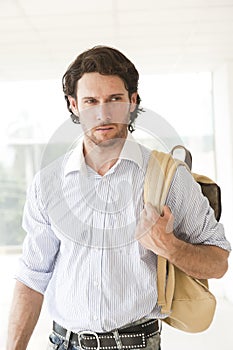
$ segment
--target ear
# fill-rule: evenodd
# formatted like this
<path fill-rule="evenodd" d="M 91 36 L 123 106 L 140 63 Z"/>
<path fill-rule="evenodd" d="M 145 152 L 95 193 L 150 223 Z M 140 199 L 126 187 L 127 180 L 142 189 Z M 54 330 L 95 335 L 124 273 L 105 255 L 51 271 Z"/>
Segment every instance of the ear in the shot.
<path fill-rule="evenodd" d="M 134 92 L 131 96 L 130 112 L 134 112 L 135 109 L 137 104 L 137 97 L 138 93 L 136 92 Z"/>
<path fill-rule="evenodd" d="M 74 114 L 78 114 L 77 103 L 74 97 L 70 96 L 71 95 L 68 95 L 68 99 L 70 104 L 70 107 L 72 111 Z"/>

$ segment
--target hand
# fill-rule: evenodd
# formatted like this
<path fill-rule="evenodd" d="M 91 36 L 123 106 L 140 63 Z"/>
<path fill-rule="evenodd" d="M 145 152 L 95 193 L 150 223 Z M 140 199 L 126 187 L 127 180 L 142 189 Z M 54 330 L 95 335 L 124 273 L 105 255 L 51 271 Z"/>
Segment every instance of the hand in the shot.
<path fill-rule="evenodd" d="M 140 220 L 136 228 L 136 239 L 146 248 L 161 256 L 168 257 L 168 252 L 171 252 L 173 244 L 173 240 L 175 239 L 173 232 L 174 218 L 168 206 L 164 206 L 162 215 L 160 215 L 152 204 L 146 203 L 145 207 L 141 214 Z"/>

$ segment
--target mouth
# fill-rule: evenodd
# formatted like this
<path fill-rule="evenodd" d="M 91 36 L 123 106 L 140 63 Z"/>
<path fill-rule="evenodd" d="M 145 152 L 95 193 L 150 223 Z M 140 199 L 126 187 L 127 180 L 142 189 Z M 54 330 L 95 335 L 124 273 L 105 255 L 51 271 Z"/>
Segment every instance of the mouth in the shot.
<path fill-rule="evenodd" d="M 114 126 L 112 125 L 103 125 L 105 126 L 100 126 L 95 129 L 97 131 L 102 132 L 106 132 L 114 129 Z"/>

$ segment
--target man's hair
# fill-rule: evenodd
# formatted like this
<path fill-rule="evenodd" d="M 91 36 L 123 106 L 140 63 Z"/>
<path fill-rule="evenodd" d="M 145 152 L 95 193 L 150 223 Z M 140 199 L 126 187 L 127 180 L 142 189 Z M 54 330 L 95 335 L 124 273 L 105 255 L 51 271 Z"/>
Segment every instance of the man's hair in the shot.
<path fill-rule="evenodd" d="M 77 93 L 77 81 L 86 73 L 96 72 L 104 75 L 115 75 L 122 79 L 122 80 L 128 93 L 130 101 L 132 94 L 138 90 L 138 86 L 139 74 L 132 62 L 124 55 L 119 51 L 113 48 L 105 46 L 96 46 L 80 54 L 70 66 L 69 66 L 62 79 L 63 89 L 68 109 L 71 113 L 71 118 L 74 123 L 79 123 L 79 118 L 72 112 L 68 98 L 69 95 L 76 99 Z M 130 132 L 134 131 L 134 122 L 140 112 L 139 105 L 141 100 L 138 94 L 137 97 L 137 104 L 134 112 L 130 112 L 130 121 L 128 128 Z"/>

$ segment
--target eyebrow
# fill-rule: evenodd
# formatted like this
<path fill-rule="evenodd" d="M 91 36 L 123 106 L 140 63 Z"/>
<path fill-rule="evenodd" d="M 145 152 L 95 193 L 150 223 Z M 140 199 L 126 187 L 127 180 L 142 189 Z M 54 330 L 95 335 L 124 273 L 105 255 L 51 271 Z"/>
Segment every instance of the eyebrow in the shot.
<path fill-rule="evenodd" d="M 113 94 L 112 94 L 108 96 L 107 97 L 107 98 L 111 98 L 117 96 L 124 96 L 124 93 L 115 93 Z M 81 100 L 90 99 L 98 99 L 98 96 L 86 96 L 81 98 L 83 99 Z"/>

